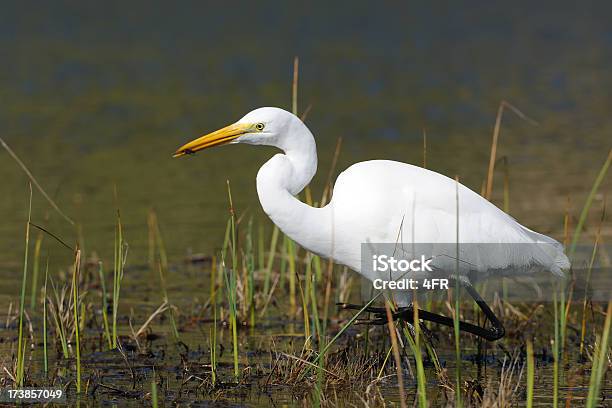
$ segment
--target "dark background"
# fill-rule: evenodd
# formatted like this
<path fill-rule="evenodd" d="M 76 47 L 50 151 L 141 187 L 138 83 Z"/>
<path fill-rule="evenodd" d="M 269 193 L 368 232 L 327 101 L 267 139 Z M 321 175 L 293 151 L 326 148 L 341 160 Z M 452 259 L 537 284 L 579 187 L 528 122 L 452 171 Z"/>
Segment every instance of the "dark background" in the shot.
<path fill-rule="evenodd" d="M 226 178 L 231 180 L 239 210 L 262 220 L 254 186 L 255 172 L 273 150 L 241 146 L 226 147 L 184 160 L 171 160 L 171 153 L 184 141 L 232 122 L 259 105 L 291 108 L 291 83 L 294 55 L 300 58 L 299 111 L 312 107 L 306 121 L 317 138 L 321 164 L 312 189 L 319 195 L 338 136 L 344 137 L 338 171 L 357 161 L 383 157 L 422 165 L 422 134 L 428 132 L 428 167 L 450 176 L 459 175 L 465 184 L 479 192 L 486 173 L 493 125 L 500 100 L 508 100 L 540 124 L 535 127 L 506 111 L 497 155 L 509 158 L 510 213 L 526 225 L 562 239 L 564 212 L 578 213 L 611 144 L 612 32 L 610 5 L 470 2 L 401 3 L 183 2 L 3 2 L 0 17 L 0 132 L 58 203 L 80 226 L 79 233 L 59 218 L 38 193 L 34 195 L 34 218 L 72 242 L 81 234 L 88 248 L 112 255 L 115 208 L 121 207 L 134 259 L 146 257 L 146 213 L 155 207 L 171 254 L 178 259 L 189 251 L 210 253 L 221 244 L 227 213 Z M 28 179 L 9 157 L 0 151 L 0 261 L 15 265 L 21 262 Z M 501 172 L 497 172 L 494 202 L 501 206 Z M 603 196 L 599 194 L 593 211 L 600 211 Z M 609 191 L 610 181 L 601 190 Z"/>

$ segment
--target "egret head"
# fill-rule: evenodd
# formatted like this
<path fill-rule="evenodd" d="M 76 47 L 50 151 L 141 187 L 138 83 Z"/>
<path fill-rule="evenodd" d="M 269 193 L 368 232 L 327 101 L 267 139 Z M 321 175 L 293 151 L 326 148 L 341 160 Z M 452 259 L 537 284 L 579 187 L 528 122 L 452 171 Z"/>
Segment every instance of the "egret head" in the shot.
<path fill-rule="evenodd" d="M 291 134 L 291 128 L 295 126 L 300 126 L 305 128 L 301 120 L 291 113 L 279 108 L 271 107 L 263 107 L 251 111 L 235 123 L 213 132 L 198 138 L 182 146 L 174 153 L 173 157 L 179 157 L 187 154 L 191 154 L 203 149 L 225 144 L 245 143 L 248 144 L 276 146 L 282 148 L 284 139 Z"/>

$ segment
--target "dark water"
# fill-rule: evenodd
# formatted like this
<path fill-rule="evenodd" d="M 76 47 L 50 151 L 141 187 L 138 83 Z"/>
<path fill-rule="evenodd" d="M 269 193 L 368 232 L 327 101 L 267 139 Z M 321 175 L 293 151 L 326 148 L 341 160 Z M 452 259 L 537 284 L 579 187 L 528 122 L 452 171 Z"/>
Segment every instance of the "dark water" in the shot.
<path fill-rule="evenodd" d="M 147 268 L 128 268 L 122 285 L 119 333 L 129 364 L 117 350 L 108 351 L 100 328 L 87 326 L 82 332 L 82 358 L 88 391 L 79 397 L 84 403 L 125 406 L 142 406 L 154 375 L 168 386 L 165 403 L 177 402 L 192 406 L 202 406 L 213 401 L 240 406 L 297 406 L 302 404 L 302 398 L 314 396 L 298 384 L 293 385 L 283 382 L 282 373 L 276 373 L 270 381 L 269 375 L 278 351 L 300 356 L 304 341 L 301 316 L 288 317 L 287 293 L 278 289 L 273 303 L 264 317 L 257 316 L 256 327 L 239 327 L 240 371 L 249 365 L 251 369 L 240 386 L 232 385 L 231 332 L 227 325 L 227 311 L 220 301 L 216 344 L 222 344 L 218 352 L 218 375 L 220 387 L 208 392 L 206 386 L 198 388 L 201 381 L 210 377 L 210 358 L 209 347 L 212 313 L 206 306 L 210 292 L 210 268 L 193 265 L 172 269 L 168 287 L 170 301 L 179 309 L 180 345 L 174 340 L 168 319 L 154 319 L 150 326 L 151 339 L 140 338 L 140 350 L 131 337 L 130 321 L 136 331 L 162 302 L 159 278 Z M 510 356 L 518 357 L 509 385 L 520 387 L 511 399 L 514 404 L 525 404 L 524 386 L 526 379 L 523 350 L 523 336 L 533 337 L 535 344 L 535 406 L 551 406 L 553 373 L 552 356 L 548 339 L 552 336 L 552 308 L 550 304 L 536 313 L 536 321 L 518 320 L 508 307 L 503 318 L 508 332 L 506 338 L 496 343 L 480 343 L 472 336 L 461 334 L 461 368 L 464 381 L 478 384 L 489 392 L 496 393 L 503 366 L 507 376 L 513 360 Z M 562 364 L 561 402 L 569 400 L 573 406 L 582 406 L 588 392 L 590 362 L 577 359 L 576 322 L 572 322 L 567 340 L 566 364 Z M 62 359 L 54 340 L 50 340 L 50 367 L 56 386 L 69 387 L 68 397 L 71 404 L 75 402 L 74 384 L 66 385 L 74 375 L 74 359 Z M 439 333 L 434 325 L 432 341 L 441 364 L 452 382 L 456 366 L 452 337 L 448 330 Z M 336 394 L 341 407 L 346 403 L 360 404 L 366 396 L 366 386 L 361 384 L 361 376 L 357 372 L 355 382 L 345 382 L 335 390 L 327 389 L 325 394 L 333 401 Z M 425 368 L 429 406 L 451 406 L 431 362 L 427 360 Z M 13 319 L 6 330 L 3 315 L 0 325 L 0 356 L 6 359 L 14 353 L 17 321 Z M 381 381 L 375 383 L 387 402 L 400 403 L 394 368 L 387 368 Z M 363 354 L 363 334 L 366 326 L 352 327 L 338 342 L 338 348 L 353 347 L 353 359 Z M 28 363 L 29 378 L 36 383 L 45 383 L 41 346 L 39 341 Z M 377 329 L 370 327 L 371 349 L 384 356 L 389 344 L 385 339 L 387 327 L 382 326 Z M 416 382 L 410 372 L 416 369 L 412 357 L 408 357 L 412 368 L 404 367 L 405 390 L 409 403 L 415 399 Z M 332 308 L 329 335 L 335 334 L 350 315 Z M 608 376 L 603 380 L 602 395 L 606 400 L 612 397 L 612 382 Z M 40 306 L 36 312 L 30 311 L 35 329 L 34 337 L 39 340 Z M 100 288 L 89 287 L 87 298 L 97 308 Z M 524 312 L 533 308 L 536 304 L 520 302 L 514 305 Z M 463 313 L 468 314 L 473 305 L 465 302 Z M 99 312 L 96 308 L 93 319 L 101 325 Z M 125 393 L 119 393 L 104 386 L 110 386 Z M 132 374 L 136 376 L 136 387 L 133 386 Z M 350 375 L 339 371 L 338 376 Z M 10 290 L 19 291 L 17 285 Z"/>
<path fill-rule="evenodd" d="M 505 111 L 497 156 L 508 158 L 509 213 L 529 227 L 562 239 L 564 214 L 569 210 L 572 229 L 588 192 L 612 144 L 612 75 L 612 27 L 609 23 L 611 5 L 504 3 L 373 4 L 369 2 L 302 4 L 255 2 L 240 4 L 106 2 L 98 5 L 64 1 L 48 3 L 4 2 L 0 16 L 0 135 L 14 149 L 61 208 L 78 223 L 78 228 L 69 227 L 35 190 L 32 219 L 71 243 L 80 240 L 88 256 L 95 251 L 111 265 L 116 208 L 120 207 L 131 265 L 143 264 L 147 256 L 147 211 L 156 210 L 171 262 L 178 263 L 189 253 L 211 254 L 221 246 L 227 215 L 226 179 L 231 181 L 233 197 L 239 213 L 263 219 L 255 191 L 255 175 L 259 166 L 274 153 L 272 149 L 233 145 L 180 161 L 170 157 L 175 148 L 193 137 L 225 125 L 260 105 L 291 108 L 291 82 L 294 56 L 300 57 L 299 112 L 309 109 L 307 123 L 317 138 L 321 168 L 312 185 L 317 197 L 324 182 L 338 136 L 344 139 L 336 173 L 357 161 L 383 157 L 418 164 L 423 162 L 423 131 L 427 133 L 427 167 L 450 176 L 459 175 L 464 183 L 478 192 L 486 175 L 493 125 L 500 100 L 507 100 L 539 123 L 534 125 Z M 5 310 L 18 293 L 27 205 L 27 179 L 9 156 L 0 150 L 0 279 L 0 311 Z M 591 243 L 605 198 L 611 191 L 612 179 L 606 179 L 595 199 L 583 239 Z M 45 237 L 42 253 L 50 256 L 53 272 L 70 263 L 72 254 Z M 185 293 L 186 283 L 196 279 L 185 270 L 176 273 L 170 296 L 180 293 L 187 304 L 197 297 L 198 285 Z M 135 291 L 125 299 L 127 305 L 149 311 L 153 307 Z M 501 206 L 503 171 L 497 171 L 494 202 Z M 609 221 L 601 229 L 605 241 L 612 233 Z"/>

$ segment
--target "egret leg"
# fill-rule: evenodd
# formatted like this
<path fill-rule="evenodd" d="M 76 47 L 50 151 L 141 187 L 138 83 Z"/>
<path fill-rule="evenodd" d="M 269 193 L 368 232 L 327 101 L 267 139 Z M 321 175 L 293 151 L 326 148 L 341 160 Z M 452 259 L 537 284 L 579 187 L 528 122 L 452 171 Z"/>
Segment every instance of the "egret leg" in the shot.
<path fill-rule="evenodd" d="M 473 287 L 468 283 L 462 282 L 462 285 L 474 300 L 490 322 L 492 327 L 487 329 L 487 328 L 475 325 L 467 322 L 459 321 L 459 330 L 476 335 L 490 341 L 497 341 L 505 335 L 505 331 L 504 326 L 487 304 Z M 419 309 L 418 313 L 419 319 L 432 322 L 450 327 L 454 327 L 454 320 L 451 318 Z M 408 321 L 413 321 L 414 317 L 414 310 L 411 308 L 406 308 L 406 310 L 401 310 L 396 313 L 396 318 L 401 318 Z"/>
<path fill-rule="evenodd" d="M 501 322 L 478 293 L 471 285 L 464 283 L 462 285 L 474 300 L 490 322 L 492 327 L 488 329 L 484 327 L 478 326 L 467 322 L 459 321 L 459 330 L 476 335 L 490 341 L 494 341 L 502 338 L 505 334 L 505 330 Z M 428 321 L 450 327 L 454 327 L 454 320 L 449 317 L 433 313 L 422 309 L 418 309 L 418 314 L 419 320 Z M 375 319 L 367 320 L 359 320 L 358 324 L 365 324 L 382 325 L 387 323 L 386 308 L 376 307 L 368 307 L 363 310 L 375 314 Z M 409 323 L 413 323 L 414 319 L 414 308 L 411 306 L 398 309 L 393 315 L 394 319 L 401 319 Z M 338 304 L 344 309 L 357 310 L 361 310 L 364 306 L 349 304 Z"/>
<path fill-rule="evenodd" d="M 487 319 L 491 322 L 492 328 L 488 331 L 495 337 L 497 337 L 492 340 L 497 340 L 505 335 L 505 330 L 503 325 L 488 305 L 475 289 L 469 284 L 463 284 L 466 290 L 478 305 L 481 310 L 485 315 Z"/>

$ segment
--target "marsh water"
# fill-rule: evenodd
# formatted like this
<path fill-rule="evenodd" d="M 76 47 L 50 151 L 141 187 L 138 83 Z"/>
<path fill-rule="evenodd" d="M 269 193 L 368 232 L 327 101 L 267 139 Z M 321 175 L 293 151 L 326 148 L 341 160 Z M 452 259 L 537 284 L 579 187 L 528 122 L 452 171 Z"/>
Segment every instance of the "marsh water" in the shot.
<path fill-rule="evenodd" d="M 269 148 L 230 145 L 180 160 L 170 156 L 181 143 L 236 120 L 259 105 L 290 108 L 294 56 L 299 56 L 298 110 L 317 139 L 320 169 L 311 186 L 316 199 L 325 183 L 338 137 L 343 141 L 334 177 L 353 162 L 383 158 L 423 165 L 423 140 L 426 133 L 426 167 L 460 180 L 475 191 L 480 191 L 487 172 L 492 133 L 499 104 L 504 99 L 533 120 L 526 120 L 505 109 L 496 157 L 503 158 L 495 174 L 494 202 L 528 227 L 562 240 L 566 212 L 573 227 L 593 182 L 612 145 L 612 75 L 612 30 L 609 24 L 610 6 L 596 9 L 566 5 L 545 6 L 534 3 L 510 10 L 500 4 L 465 8 L 449 4 L 376 7 L 366 1 L 351 5 L 349 14 L 341 4 L 296 5 L 259 2 L 235 5 L 235 9 L 200 3 L 129 5 L 118 3 L 91 5 L 63 2 L 32 5 L 18 2 L 4 4 L 0 19 L 0 111 L 1 135 L 76 226 L 68 225 L 35 189 L 31 220 L 71 243 L 79 242 L 87 256 L 95 255 L 112 265 L 115 217 L 119 207 L 129 249 L 127 279 L 121 306 L 142 318 L 159 305 L 157 282 L 147 277 L 148 238 L 147 215 L 154 208 L 172 267 L 168 293 L 182 310 L 207 300 L 207 268 L 186 266 L 184 260 L 194 255 L 213 256 L 222 245 L 228 216 L 227 179 L 239 215 L 254 219 L 268 237 L 271 229 L 256 198 L 255 175 L 260 165 L 275 152 Z M 3 149 L 0 153 L 0 312 L 18 300 L 28 199 L 28 178 Z M 582 241 L 592 242 L 605 198 L 611 191 L 612 179 L 606 179 L 595 198 Z M 62 273 L 74 255 L 46 237 L 42 253 L 50 258 L 51 273 Z M 235 397 L 237 401 L 265 405 L 254 392 Z M 255 338 L 282 331 L 273 324 L 256 329 Z M 187 343 L 196 350 L 204 335 L 195 327 Z M 602 236 L 609 238 L 612 232 L 609 222 L 602 224 Z M 540 382 L 541 394 L 548 395 L 548 385 Z"/>

